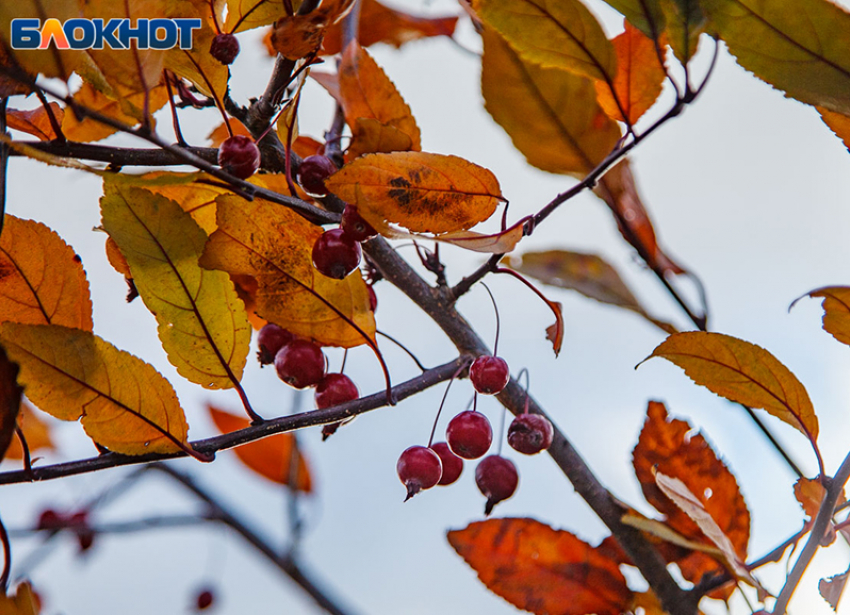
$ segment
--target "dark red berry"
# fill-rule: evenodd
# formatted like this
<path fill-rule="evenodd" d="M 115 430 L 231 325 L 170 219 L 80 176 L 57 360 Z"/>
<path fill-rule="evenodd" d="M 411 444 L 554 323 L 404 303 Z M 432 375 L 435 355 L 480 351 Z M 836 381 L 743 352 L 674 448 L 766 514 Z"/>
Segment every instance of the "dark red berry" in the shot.
<path fill-rule="evenodd" d="M 259 148 L 251 138 L 241 135 L 234 135 L 225 140 L 221 145 L 218 152 L 218 164 L 229 173 L 241 179 L 246 179 L 255 173 L 260 165 L 261 157 Z"/>
<path fill-rule="evenodd" d="M 377 297 L 372 285 L 367 285 L 367 290 L 369 295 L 370 307 L 371 312 L 375 312 L 377 305 Z"/>
<path fill-rule="evenodd" d="M 279 326 L 272 323 L 268 323 L 262 327 L 258 335 L 258 359 L 261 364 L 265 365 L 273 363 L 276 355 L 280 349 L 290 343 L 294 338 L 293 334 Z"/>
<path fill-rule="evenodd" d="M 196 606 L 197 610 L 204 610 L 211 607 L 214 601 L 214 595 L 212 589 L 203 589 L 199 591 L 196 597 Z"/>
<path fill-rule="evenodd" d="M 210 47 L 210 54 L 223 65 L 230 65 L 239 54 L 240 48 L 237 38 L 233 34 L 225 33 L 219 33 L 214 37 Z"/>
<path fill-rule="evenodd" d="M 340 226 L 350 238 L 356 241 L 361 242 L 377 235 L 377 231 L 359 215 L 357 208 L 353 205 L 347 204 L 342 214 Z"/>
<path fill-rule="evenodd" d="M 442 466 L 439 455 L 429 448 L 421 446 L 411 446 L 401 454 L 397 463 L 397 472 L 402 482 L 407 488 L 407 495 L 405 502 L 422 490 L 432 488 L 440 481 L 442 474 Z"/>
<path fill-rule="evenodd" d="M 328 373 L 317 386 L 315 393 L 315 401 L 317 408 L 322 409 L 348 402 L 359 398 L 359 392 L 354 382 L 346 375 L 339 373 Z"/>
<path fill-rule="evenodd" d="M 302 161 L 298 172 L 299 182 L 306 192 L 311 195 L 318 196 L 326 196 L 328 191 L 325 185 L 325 180 L 338 170 L 335 164 L 326 156 L 317 154 L 306 157 Z"/>
<path fill-rule="evenodd" d="M 487 499 L 485 507 L 485 515 L 489 515 L 496 504 L 511 497 L 514 493 L 518 485 L 518 475 L 516 467 L 509 459 L 496 455 L 492 455 L 483 459 L 476 468 L 476 483 L 480 491 Z"/>
<path fill-rule="evenodd" d="M 475 459 L 484 455 L 490 447 L 492 440 L 492 429 L 489 421 L 482 413 L 475 411 L 464 411 L 454 417 L 449 423 L 446 433 L 447 442 L 453 453 L 465 459 Z"/>
<path fill-rule="evenodd" d="M 499 357 L 486 355 L 483 355 L 476 358 L 470 367 L 469 372 L 469 377 L 476 391 L 483 394 L 497 394 L 503 390 L 507 384 L 510 376 L 508 366 L 505 360 Z"/>
<path fill-rule="evenodd" d="M 440 485 L 448 485 L 457 481 L 463 470 L 463 460 L 452 452 L 446 442 L 439 442 L 431 445 L 431 449 L 435 451 L 440 458 L 442 466 L 442 475 L 438 483 Z"/>
<path fill-rule="evenodd" d="M 58 529 L 65 527 L 68 522 L 62 514 L 52 509 L 46 509 L 40 513 L 36 528 L 41 530 Z"/>
<path fill-rule="evenodd" d="M 314 244 L 312 252 L 312 261 L 317 270 L 328 277 L 336 279 L 343 279 L 358 267 L 361 259 L 361 249 L 359 243 L 351 240 L 340 228 L 326 231 L 320 235 Z"/>
<path fill-rule="evenodd" d="M 93 544 L 95 535 L 89 524 L 87 511 L 83 510 L 75 513 L 68 519 L 68 527 L 74 530 L 79 544 L 79 550 L 81 553 L 90 549 Z"/>
<path fill-rule="evenodd" d="M 301 389 L 318 384 L 324 376 L 325 370 L 325 356 L 319 347 L 308 341 L 299 339 L 295 339 L 289 344 L 285 346 L 276 354 L 274 362 L 278 375 L 281 380 L 294 387 Z"/>
<path fill-rule="evenodd" d="M 518 416 L 513 420 L 508 430 L 507 443 L 514 449 L 523 454 L 532 455 L 548 449 L 552 442 L 554 434 L 552 423 L 543 415 L 526 413 Z"/>

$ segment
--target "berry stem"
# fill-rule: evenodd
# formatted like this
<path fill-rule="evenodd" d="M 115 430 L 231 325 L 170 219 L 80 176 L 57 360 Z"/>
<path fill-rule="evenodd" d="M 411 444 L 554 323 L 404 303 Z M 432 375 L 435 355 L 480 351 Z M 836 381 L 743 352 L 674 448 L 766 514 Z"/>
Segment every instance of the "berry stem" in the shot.
<path fill-rule="evenodd" d="M 491 291 L 487 285 L 482 281 L 481 284 L 487 292 L 492 302 L 495 314 L 496 325 L 495 342 L 494 340 L 493 356 L 497 356 L 499 338 L 500 336 L 500 317 L 498 308 L 494 297 Z"/>
<path fill-rule="evenodd" d="M 468 367 L 468 362 L 463 362 L 458 368 L 451 378 L 450 378 L 439 407 L 430 434 L 427 447 L 430 448 L 433 443 L 437 425 L 448 394 L 452 384 L 457 377 L 462 373 L 462 371 Z"/>
<path fill-rule="evenodd" d="M 2 590 L 5 595 L 7 593 L 11 570 L 11 560 L 12 558 L 10 540 L 6 529 L 1 518 L 0 521 L 0 540 L 2 543 L 4 555 L 4 564 L 2 572 L 0 575 L 0 590 Z"/>
<path fill-rule="evenodd" d="M 506 416 L 508 411 L 506 406 L 503 406 L 500 429 L 499 434 L 499 438 L 497 451 L 497 455 L 501 456 L 503 444 L 503 442 L 505 439 L 505 434 Z M 526 403 L 526 413 L 529 406 Z"/>
<path fill-rule="evenodd" d="M 525 404 L 523 414 L 528 414 L 529 410 L 529 400 L 530 378 L 530 374 L 528 369 L 524 367 L 520 371 L 516 379 L 518 383 L 521 379 L 524 373 L 526 379 L 525 396 Z"/>
<path fill-rule="evenodd" d="M 398 340 L 392 336 L 380 330 L 376 330 L 376 333 L 384 337 L 396 345 L 404 351 L 415 363 L 419 369 L 423 372 L 427 371 L 427 369 L 409 349 L 403 344 Z"/>
<path fill-rule="evenodd" d="M 26 439 L 22 429 L 18 426 L 15 427 L 15 432 L 19 440 L 22 450 L 22 456 L 24 471 L 31 473 L 32 471 L 32 466 L 30 450 Z"/>
<path fill-rule="evenodd" d="M 348 354 L 348 349 L 347 347 L 344 351 L 342 362 L 340 369 L 340 373 L 344 373 L 345 368 Z"/>

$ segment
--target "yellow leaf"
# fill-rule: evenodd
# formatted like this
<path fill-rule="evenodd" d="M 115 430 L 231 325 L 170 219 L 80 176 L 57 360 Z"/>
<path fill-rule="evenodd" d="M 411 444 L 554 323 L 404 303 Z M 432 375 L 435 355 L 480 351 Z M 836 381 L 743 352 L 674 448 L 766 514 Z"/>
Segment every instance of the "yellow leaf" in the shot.
<path fill-rule="evenodd" d="M 465 230 L 489 218 L 495 210 L 501 195 L 498 182 L 490 171 L 458 157 L 420 152 L 397 152 L 385 154 L 372 154 L 361 157 L 346 165 L 326 181 L 327 188 L 343 200 L 356 205 L 361 216 L 377 229 L 387 223 L 399 225 L 413 232 L 441 233 Z"/>
<path fill-rule="evenodd" d="M 15 589 L 15 593 L 11 595 L 3 588 L 3 595 L 0 595 L 0 613 L 3 615 L 38 615 L 41 611 L 41 604 L 37 594 L 33 591 L 29 582 L 22 582 Z"/>
<path fill-rule="evenodd" d="M 495 32 L 485 28 L 483 35 L 484 49 L 482 69 L 482 89 L 486 109 L 511 138 L 514 145 L 525 157 L 529 164 L 546 171 L 583 177 L 609 154 L 616 144 L 621 134 L 618 125 L 606 115 L 596 101 L 596 92 L 592 81 L 562 70 L 541 68 L 525 61 Z"/>
<path fill-rule="evenodd" d="M 358 119 L 368 119 L 377 120 L 381 126 L 396 130 L 409 137 L 409 144 L 405 144 L 403 139 L 395 138 L 390 146 L 395 147 L 407 145 L 404 149 L 416 151 L 421 150 L 419 129 L 409 107 L 392 82 L 367 51 L 361 48 L 357 42 L 353 41 L 344 52 L 339 67 L 339 89 L 346 120 L 354 133 L 354 138 L 349 150 L 351 157 L 354 158 L 365 153 L 396 151 L 392 149 L 371 149 L 375 144 L 375 137 L 367 138 L 377 129 L 371 124 L 358 124 Z M 370 131 L 366 126 L 372 126 Z"/>
<path fill-rule="evenodd" d="M 756 345 L 723 334 L 702 332 L 685 332 L 672 335 L 659 345 L 648 358 L 662 357 L 681 367 L 693 381 L 730 400 L 752 407 L 765 409 L 769 413 L 802 432 L 815 446 L 818 433 L 818 421 L 807 391 L 792 372 L 767 351 Z"/>
<path fill-rule="evenodd" d="M 62 37 L 60 25 L 68 19 L 79 17 L 79 3 L 66 0 L 12 0 L 0 2 L 0 46 L 9 52 L 16 63 L 29 73 L 40 73 L 47 77 L 56 77 L 67 81 L 82 60 L 84 52 L 70 49 L 58 50 L 53 39 L 47 49 L 12 50 L 10 33 L 12 19 L 19 18 L 39 19 L 43 28 L 48 25 L 45 20 L 49 21 L 48 33 L 53 32 Z"/>
<path fill-rule="evenodd" d="M 143 118 L 144 93 L 139 93 L 116 100 L 97 90 L 90 83 L 84 82 L 80 89 L 74 95 L 74 100 L 79 104 L 91 110 L 131 126 L 138 124 Z M 62 130 L 67 138 L 74 141 L 87 142 L 98 141 L 117 132 L 117 129 L 94 119 L 86 118 L 79 120 L 73 112 L 67 112 L 62 121 Z M 149 103 L 151 113 L 161 108 L 167 101 L 167 93 L 164 86 L 152 88 L 149 94 Z"/>
<path fill-rule="evenodd" d="M 221 29 L 226 32 L 236 33 L 271 24 L 287 15 L 285 0 L 227 0 L 227 18 Z M 292 5 L 296 11 L 300 4 L 300 0 L 293 0 Z"/>
<path fill-rule="evenodd" d="M 314 339 L 323 344 L 346 347 L 353 347 L 366 343 L 365 337 L 345 320 L 351 320 L 372 339 L 375 333 L 374 315 L 369 308 L 368 290 L 359 271 L 355 271 L 343 280 L 335 280 L 321 275 L 312 265 L 312 247 L 323 229 L 308 222 L 289 209 L 259 198 L 249 202 L 238 197 L 225 195 L 217 198 L 217 216 L 218 230 L 211 235 L 200 263 L 204 267 L 226 271 L 233 276 L 248 276 L 256 281 L 256 311 L 259 316 L 301 336 Z"/>
<path fill-rule="evenodd" d="M 249 349 L 251 331 L 243 303 L 237 296 L 234 286 L 226 273 L 202 269 L 198 263 L 208 236 L 176 202 L 137 188 L 112 184 L 106 181 L 101 202 L 104 229 L 116 243 L 129 264 L 134 283 L 144 303 L 157 318 L 159 336 L 170 361 L 181 376 L 208 389 L 230 388 L 236 385 L 241 378 Z"/>
<path fill-rule="evenodd" d="M 212 41 L 216 33 L 206 22 L 202 28 L 193 32 L 192 49 L 188 50 L 176 48 L 166 51 L 163 66 L 191 82 L 203 94 L 211 97 L 220 103 L 224 98 L 227 92 L 228 81 L 230 73 L 228 67 L 214 58 L 209 52 Z"/>
<path fill-rule="evenodd" d="M 577 0 L 560 0 L 556 3 L 545 0 L 476 0 L 472 4 L 482 20 L 505 38 L 524 60 L 548 68 L 557 68 L 591 78 L 611 82 L 616 74 L 616 57 L 613 47 L 593 14 Z"/>
<path fill-rule="evenodd" d="M 850 287 L 835 286 L 817 289 L 808 293 L 809 297 L 823 298 L 823 328 L 837 340 L 842 343 L 850 345 Z"/>
<path fill-rule="evenodd" d="M 17 422 L 23 433 L 27 443 L 30 453 L 41 450 L 55 450 L 56 446 L 51 438 L 49 425 L 41 419 L 38 413 L 26 400 L 22 400 Z M 23 458 L 23 450 L 17 437 L 13 438 L 10 446 L 7 450 L 4 459 L 15 459 L 19 460 Z"/>
<path fill-rule="evenodd" d="M 700 4 L 710 19 L 712 30 L 722 38 L 741 66 L 794 98 L 806 103 L 823 107 L 841 114 L 850 115 L 850 37 L 850 15 L 845 8 L 827 0 L 701 0 Z"/>
<path fill-rule="evenodd" d="M 5 321 L 33 324 L 55 324 L 92 331 L 92 307 L 87 280 L 79 258 L 67 244 L 53 231 L 41 223 L 17 218 L 8 214 L 5 217 L 4 231 L 0 237 L 0 322 Z"/>
<path fill-rule="evenodd" d="M 0 339 L 10 357 L 21 367 L 20 381 L 26 388 L 27 396 L 41 409 L 62 420 L 82 420 L 82 425 L 88 435 L 99 444 L 115 452 L 131 455 L 150 453 L 171 453 L 186 449 L 188 425 L 172 387 L 153 367 L 134 356 L 117 348 L 89 332 L 52 325 L 28 325 L 5 323 L 0 326 Z"/>

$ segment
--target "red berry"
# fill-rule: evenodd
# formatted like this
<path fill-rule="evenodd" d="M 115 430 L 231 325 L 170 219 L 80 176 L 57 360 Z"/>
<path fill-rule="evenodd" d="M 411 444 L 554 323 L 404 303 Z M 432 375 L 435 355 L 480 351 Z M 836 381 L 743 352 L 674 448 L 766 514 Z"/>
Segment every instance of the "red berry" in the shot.
<path fill-rule="evenodd" d="M 265 365 L 273 363 L 276 355 L 280 349 L 290 343 L 294 338 L 293 334 L 279 326 L 272 323 L 268 323 L 262 327 L 258 335 L 258 359 L 261 364 Z"/>
<path fill-rule="evenodd" d="M 435 451 L 440 458 L 442 465 L 442 475 L 438 483 L 440 485 L 448 485 L 457 481 L 463 470 L 463 460 L 452 452 L 446 442 L 439 442 L 431 445 L 431 449 Z"/>
<path fill-rule="evenodd" d="M 357 208 L 353 205 L 347 204 L 342 214 L 340 226 L 350 238 L 356 241 L 361 242 L 377 235 L 377 231 L 359 215 Z"/>
<path fill-rule="evenodd" d="M 324 378 L 317 386 L 315 393 L 315 400 L 317 408 L 322 409 L 348 402 L 359 398 L 359 392 L 354 382 L 346 375 L 339 373 L 329 373 Z"/>
<path fill-rule="evenodd" d="M 312 261 L 317 270 L 328 277 L 336 279 L 343 279 L 358 267 L 362 255 L 359 243 L 351 240 L 340 228 L 325 231 L 316 241 L 312 251 Z"/>
<path fill-rule="evenodd" d="M 318 384 L 324 376 L 325 370 L 325 358 L 320 348 L 309 341 L 296 339 L 289 344 L 285 346 L 276 354 L 274 362 L 279 378 L 291 386 L 301 389 Z"/>
<path fill-rule="evenodd" d="M 377 305 L 377 297 L 372 285 L 367 285 L 367 290 L 369 295 L 370 307 L 371 312 L 375 312 Z"/>
<path fill-rule="evenodd" d="M 36 528 L 41 530 L 54 529 L 59 529 L 65 527 L 67 523 L 67 521 L 62 514 L 52 509 L 46 509 L 40 513 Z"/>
<path fill-rule="evenodd" d="M 302 160 L 298 173 L 299 182 L 306 192 L 311 195 L 318 196 L 326 196 L 328 192 L 324 182 L 327 178 L 338 170 L 336 166 L 330 159 L 325 156 L 316 154 L 307 157 Z"/>
<path fill-rule="evenodd" d="M 197 610 L 204 610 L 208 608 L 213 605 L 214 599 L 214 595 L 211 589 L 204 589 L 199 591 L 196 598 L 196 604 Z"/>
<path fill-rule="evenodd" d="M 492 440 L 492 429 L 489 421 L 482 413 L 475 411 L 464 411 L 454 417 L 449 423 L 446 433 L 447 442 L 453 453 L 465 459 L 475 459 L 484 455 L 490 447 Z"/>
<path fill-rule="evenodd" d="M 251 138 L 243 135 L 234 135 L 225 140 L 221 145 L 218 152 L 218 164 L 229 173 L 241 179 L 246 179 L 255 173 L 260 165 L 261 157 L 259 148 Z"/>
<path fill-rule="evenodd" d="M 485 515 L 489 515 L 496 504 L 511 497 L 514 493 L 518 485 L 518 475 L 515 465 L 508 459 L 495 454 L 483 459 L 476 468 L 476 483 L 480 491 L 487 499 L 485 507 Z"/>
<path fill-rule="evenodd" d="M 538 453 L 549 448 L 553 440 L 554 430 L 551 422 L 543 415 L 526 413 L 518 416 L 513 420 L 508 430 L 507 440 L 509 445 L 520 453 L 531 455 Z"/>
<path fill-rule="evenodd" d="M 237 38 L 233 34 L 225 33 L 219 33 L 214 38 L 210 47 L 210 54 L 223 65 L 230 65 L 239 54 L 240 48 Z"/>
<path fill-rule="evenodd" d="M 476 391 L 482 394 L 497 394 L 503 390 L 507 384 L 510 376 L 508 366 L 505 360 L 499 357 L 486 355 L 483 355 L 476 358 L 470 367 L 469 372 L 469 377 Z"/>
<path fill-rule="evenodd" d="M 79 549 L 81 553 L 87 551 L 92 547 L 95 535 L 88 522 L 88 515 L 87 511 L 83 510 L 75 513 L 68 519 L 68 526 L 73 529 L 76 533 L 79 545 Z"/>
<path fill-rule="evenodd" d="M 434 451 L 429 448 L 421 446 L 411 446 L 401 454 L 397 463 L 397 472 L 402 482 L 407 488 L 407 495 L 405 502 L 422 490 L 432 488 L 440 481 L 442 474 L 442 466 L 440 458 Z"/>

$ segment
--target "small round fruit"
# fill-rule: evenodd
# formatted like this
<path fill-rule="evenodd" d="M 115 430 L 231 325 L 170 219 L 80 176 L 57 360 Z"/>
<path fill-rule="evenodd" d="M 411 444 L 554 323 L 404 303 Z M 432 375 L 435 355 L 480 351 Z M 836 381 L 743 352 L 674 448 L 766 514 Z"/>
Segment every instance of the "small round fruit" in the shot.
<path fill-rule="evenodd" d="M 206 588 L 199 591 L 196 597 L 196 609 L 199 611 L 204 610 L 212 606 L 214 602 L 214 594 L 212 590 L 208 588 Z"/>
<path fill-rule="evenodd" d="M 225 140 L 221 145 L 218 152 L 218 164 L 230 174 L 244 180 L 254 174 L 260 166 L 261 157 L 259 148 L 251 138 L 243 135 L 234 135 Z"/>
<path fill-rule="evenodd" d="M 325 356 L 319 347 L 308 341 L 299 339 L 295 339 L 289 344 L 285 346 L 276 354 L 274 362 L 277 373 L 281 380 L 296 388 L 301 389 L 318 384 L 325 375 Z"/>
<path fill-rule="evenodd" d="M 279 326 L 272 323 L 268 323 L 262 327 L 258 335 L 258 358 L 261 365 L 265 365 L 273 363 L 276 355 L 280 349 L 290 343 L 294 338 L 293 334 Z"/>
<path fill-rule="evenodd" d="M 58 529 L 65 527 L 67 522 L 63 514 L 48 508 L 41 512 L 37 523 L 36 528 L 41 530 Z"/>
<path fill-rule="evenodd" d="M 315 393 L 315 402 L 318 409 L 323 409 L 358 399 L 359 397 L 359 392 L 354 382 L 346 375 L 339 373 L 329 373 L 318 384 Z"/>
<path fill-rule="evenodd" d="M 526 413 L 518 416 L 513 420 L 508 430 L 507 443 L 514 449 L 523 454 L 532 455 L 547 449 L 552 443 L 554 435 L 554 430 L 551 422 L 543 415 Z"/>
<path fill-rule="evenodd" d="M 509 381 L 510 375 L 508 366 L 505 360 L 496 356 L 483 355 L 476 358 L 470 367 L 469 372 L 470 379 L 474 387 L 479 393 L 488 395 L 500 393 L 505 387 Z"/>
<path fill-rule="evenodd" d="M 475 411 L 464 411 L 455 416 L 449 423 L 446 433 L 446 439 L 452 452 L 460 457 L 467 459 L 475 459 L 484 455 L 490 447 L 492 440 L 492 430 L 489 420 L 482 413 Z"/>
<path fill-rule="evenodd" d="M 298 172 L 299 182 L 306 192 L 313 196 L 326 196 L 328 192 L 325 184 L 325 180 L 338 170 L 335 164 L 326 156 L 317 154 L 306 157 L 302 161 Z"/>
<path fill-rule="evenodd" d="M 397 463 L 397 472 L 400 479 L 407 489 L 406 501 L 422 490 L 432 488 L 440 481 L 442 474 L 442 466 L 440 458 L 432 449 L 422 446 L 411 446 L 402 453 Z"/>
<path fill-rule="evenodd" d="M 343 279 L 357 268 L 360 262 L 362 254 L 359 243 L 351 240 L 342 229 L 337 228 L 326 231 L 316 239 L 312 252 L 312 261 L 317 270 L 326 276 L 335 279 Z"/>
<path fill-rule="evenodd" d="M 90 549 L 93 545 L 95 535 L 89 524 L 87 511 L 81 510 L 70 516 L 68 520 L 68 526 L 75 531 L 79 546 L 79 552 L 84 552 Z"/>
<path fill-rule="evenodd" d="M 489 515 L 496 504 L 511 497 L 515 492 L 518 485 L 518 475 L 516 467 L 509 459 L 496 455 L 492 455 L 483 459 L 476 468 L 476 483 L 480 491 L 487 499 L 485 507 L 485 515 Z"/>
<path fill-rule="evenodd" d="M 377 231 L 359 215 L 357 208 L 353 205 L 347 204 L 343 210 L 340 226 L 351 239 L 360 242 L 365 241 L 377 235 Z"/>
<path fill-rule="evenodd" d="M 210 54 L 223 65 L 231 65 L 239 53 L 240 47 L 237 39 L 233 34 L 225 33 L 219 33 L 213 39 L 210 48 Z"/>
<path fill-rule="evenodd" d="M 457 481 L 461 474 L 463 469 L 463 460 L 452 452 L 446 442 L 438 442 L 431 445 L 430 449 L 434 450 L 440 458 L 442 466 L 442 475 L 438 483 L 443 486 L 451 484 Z"/>

